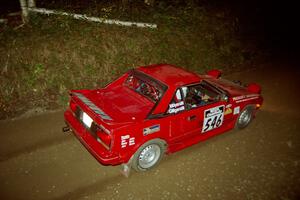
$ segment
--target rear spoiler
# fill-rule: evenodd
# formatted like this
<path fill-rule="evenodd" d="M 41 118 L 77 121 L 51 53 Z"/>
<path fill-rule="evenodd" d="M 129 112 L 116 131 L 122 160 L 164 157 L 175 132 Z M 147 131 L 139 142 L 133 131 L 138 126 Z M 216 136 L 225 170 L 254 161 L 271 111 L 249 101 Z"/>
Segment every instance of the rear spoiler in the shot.
<path fill-rule="evenodd" d="M 85 93 L 82 93 L 73 91 L 69 94 L 72 96 L 76 96 L 79 99 L 90 109 L 95 113 L 101 117 L 103 119 L 108 120 L 112 120 L 112 118 L 108 115 L 100 108 L 96 105 L 89 99 L 83 94 Z"/>

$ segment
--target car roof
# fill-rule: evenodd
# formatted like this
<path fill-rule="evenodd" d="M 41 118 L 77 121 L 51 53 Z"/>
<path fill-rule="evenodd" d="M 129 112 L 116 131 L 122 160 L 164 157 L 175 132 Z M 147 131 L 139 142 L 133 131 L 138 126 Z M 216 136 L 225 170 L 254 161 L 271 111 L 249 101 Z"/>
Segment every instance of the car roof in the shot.
<path fill-rule="evenodd" d="M 199 82 L 201 79 L 198 75 L 192 72 L 190 72 L 182 68 L 173 65 L 167 64 L 158 64 L 156 65 L 144 66 L 136 69 L 156 79 L 164 83 L 170 87 L 178 87 L 189 84 L 197 82 Z"/>

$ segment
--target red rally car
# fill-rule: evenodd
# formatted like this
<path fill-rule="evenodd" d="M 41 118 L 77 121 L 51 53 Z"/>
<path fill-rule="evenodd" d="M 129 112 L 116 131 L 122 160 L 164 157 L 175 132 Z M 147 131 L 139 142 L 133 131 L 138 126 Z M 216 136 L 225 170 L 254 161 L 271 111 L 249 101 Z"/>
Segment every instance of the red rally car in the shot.
<path fill-rule="evenodd" d="M 163 155 L 175 152 L 233 128 L 244 128 L 249 124 L 262 104 L 261 87 L 257 84 L 253 83 L 246 86 L 221 78 L 221 73 L 218 69 L 209 71 L 204 75 L 200 75 L 190 72 L 178 67 L 166 64 L 158 64 L 139 68 L 131 70 L 103 88 L 92 90 L 72 90 L 69 108 L 64 113 L 66 124 L 65 131 L 71 129 L 75 135 L 94 157 L 103 165 L 118 165 L 130 162 L 132 167 L 137 171 L 146 171 L 159 163 Z"/>

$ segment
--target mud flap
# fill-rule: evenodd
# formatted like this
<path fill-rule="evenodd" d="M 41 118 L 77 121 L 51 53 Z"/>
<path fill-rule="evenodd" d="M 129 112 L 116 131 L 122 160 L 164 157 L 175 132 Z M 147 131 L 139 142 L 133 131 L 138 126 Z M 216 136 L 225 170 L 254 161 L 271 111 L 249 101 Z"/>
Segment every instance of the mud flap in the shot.
<path fill-rule="evenodd" d="M 132 169 L 132 164 L 133 156 L 132 156 L 127 163 L 125 163 L 121 164 L 121 171 L 120 169 L 121 174 L 122 174 L 127 178 L 129 177 L 131 169 Z"/>

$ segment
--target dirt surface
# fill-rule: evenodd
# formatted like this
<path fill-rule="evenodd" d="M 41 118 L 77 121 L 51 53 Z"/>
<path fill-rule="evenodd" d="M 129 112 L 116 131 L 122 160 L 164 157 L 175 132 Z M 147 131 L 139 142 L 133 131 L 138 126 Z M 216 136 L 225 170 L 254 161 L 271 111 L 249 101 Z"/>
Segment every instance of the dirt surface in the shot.
<path fill-rule="evenodd" d="M 284 200 L 300 198 L 300 139 L 299 94 L 297 97 L 299 82 L 299 72 L 289 71 L 286 65 L 280 63 L 280 67 L 275 68 L 271 65 L 267 68 L 262 68 L 229 76 L 230 78 L 242 80 L 246 82 L 254 81 L 260 83 L 263 88 L 264 104 L 256 119 L 245 129 L 239 131 L 233 130 L 164 158 L 158 167 L 146 173 L 137 173 L 132 170 L 129 178 L 125 178 L 120 172 L 120 167 L 102 166 L 93 158 L 73 135 L 62 133 L 61 128 L 64 124 L 62 111 L 14 120 L 8 120 L 0 122 L 0 199 L 33 199 L 137 199 L 262 199 L 279 199 Z"/>

